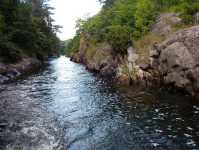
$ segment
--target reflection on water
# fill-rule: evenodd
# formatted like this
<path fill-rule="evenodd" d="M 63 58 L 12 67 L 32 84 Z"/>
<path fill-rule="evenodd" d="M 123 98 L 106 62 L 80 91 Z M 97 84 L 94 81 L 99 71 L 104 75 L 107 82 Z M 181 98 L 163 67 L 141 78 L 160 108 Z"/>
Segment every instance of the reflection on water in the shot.
<path fill-rule="evenodd" d="M 115 87 L 112 84 L 94 76 L 86 71 L 83 66 L 70 62 L 68 58 L 60 57 L 60 58 L 50 61 L 50 65 L 43 71 L 26 79 L 7 85 L 0 86 L 0 149 L 13 150 L 60 150 L 64 149 L 75 150 L 148 150 L 152 149 L 163 150 L 194 150 L 199 149 L 199 107 L 190 102 L 188 97 L 175 94 L 168 94 L 167 92 L 149 91 L 144 91 L 136 87 L 132 87 L 127 89 Z"/>

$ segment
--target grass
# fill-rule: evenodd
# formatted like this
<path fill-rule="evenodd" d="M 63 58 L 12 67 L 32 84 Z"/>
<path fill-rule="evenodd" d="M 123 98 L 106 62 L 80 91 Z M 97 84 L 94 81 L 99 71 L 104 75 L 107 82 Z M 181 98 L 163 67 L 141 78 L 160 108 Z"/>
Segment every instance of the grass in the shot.
<path fill-rule="evenodd" d="M 137 54 L 139 55 L 139 59 L 137 61 L 138 65 L 140 63 L 147 63 L 149 62 L 150 54 L 150 50 L 152 49 L 153 45 L 161 42 L 165 39 L 164 37 L 151 33 L 149 33 L 139 39 L 135 41 L 134 42 L 135 49 L 137 50 Z"/>

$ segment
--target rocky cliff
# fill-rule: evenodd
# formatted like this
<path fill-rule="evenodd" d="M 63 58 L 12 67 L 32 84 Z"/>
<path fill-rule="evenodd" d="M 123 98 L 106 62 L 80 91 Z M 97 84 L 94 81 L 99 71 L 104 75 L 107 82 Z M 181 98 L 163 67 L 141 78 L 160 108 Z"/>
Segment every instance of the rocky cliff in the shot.
<path fill-rule="evenodd" d="M 101 44 L 97 45 L 97 46 L 88 40 L 84 39 L 81 40 L 80 45 L 79 52 L 75 54 L 71 57 L 71 60 L 81 63 L 85 64 L 88 69 L 99 73 L 104 76 L 114 77 L 119 83 L 124 84 L 128 84 L 137 83 L 146 86 L 158 85 L 162 86 L 164 84 L 172 86 L 187 92 L 195 96 L 199 95 L 199 26 L 186 27 L 181 27 L 182 21 L 178 14 L 172 13 L 162 13 L 157 19 L 150 32 L 147 36 L 148 39 L 140 42 L 145 47 L 144 51 L 140 47 L 132 46 L 127 49 L 127 55 L 122 57 L 118 55 L 115 55 L 111 47 L 107 44 Z M 139 61 L 143 54 L 143 51 L 146 55 L 144 57 L 144 61 Z M 197 13 L 194 17 L 197 23 L 198 16 Z M 180 28 L 184 28 L 180 30 Z M 159 40 L 152 40 L 157 39 Z"/>
<path fill-rule="evenodd" d="M 87 37 L 82 37 L 80 41 L 80 45 L 78 53 L 76 53 L 71 56 L 71 60 L 78 63 L 82 63 L 85 64 L 86 68 L 91 71 L 98 73 L 103 76 L 105 76 L 112 77 L 116 75 L 116 68 L 118 67 L 119 61 L 119 57 L 114 55 L 113 51 L 110 45 L 106 43 L 100 43 L 96 44 L 95 42 L 89 40 L 85 38 Z"/>
<path fill-rule="evenodd" d="M 156 46 L 152 55 L 152 59 L 151 63 L 153 68 L 159 70 L 164 79 L 165 84 L 169 84 L 179 88 L 184 89 L 188 92 L 194 95 L 198 95 L 199 93 L 199 26 L 194 26 L 183 30 L 181 30 L 171 36 L 166 40 L 160 44 Z"/>

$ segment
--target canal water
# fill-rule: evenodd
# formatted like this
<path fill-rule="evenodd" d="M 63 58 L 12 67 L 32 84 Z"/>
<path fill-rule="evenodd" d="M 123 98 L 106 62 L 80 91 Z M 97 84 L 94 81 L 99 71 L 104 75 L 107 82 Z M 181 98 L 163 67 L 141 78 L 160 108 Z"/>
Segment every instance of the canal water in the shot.
<path fill-rule="evenodd" d="M 0 150 L 199 150 L 199 106 L 193 103 L 188 96 L 168 92 L 161 90 L 146 90 L 136 87 L 117 87 L 113 84 L 91 74 L 81 65 L 71 62 L 67 57 L 61 57 L 50 61 L 48 66 L 43 70 L 38 73 L 16 82 L 4 85 L 0 85 Z"/>

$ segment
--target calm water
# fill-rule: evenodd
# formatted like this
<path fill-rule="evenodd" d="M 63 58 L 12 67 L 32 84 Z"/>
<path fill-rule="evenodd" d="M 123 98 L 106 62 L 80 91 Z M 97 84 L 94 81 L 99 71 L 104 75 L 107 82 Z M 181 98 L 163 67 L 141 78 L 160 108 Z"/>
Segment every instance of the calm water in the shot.
<path fill-rule="evenodd" d="M 6 85 L 0 85 L 0 150 L 7 150 L 87 150 L 199 150 L 199 107 L 192 103 L 187 97 L 175 94 L 169 94 L 165 92 L 151 91 L 144 91 L 135 87 L 128 89 L 115 87 L 112 85 L 86 71 L 83 66 L 70 62 L 68 58 L 60 57 L 60 58 L 50 61 L 50 65 L 44 70 L 37 74 L 17 82 Z"/>

